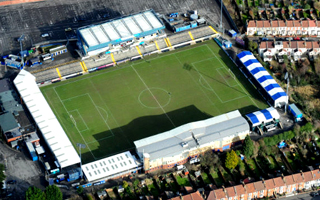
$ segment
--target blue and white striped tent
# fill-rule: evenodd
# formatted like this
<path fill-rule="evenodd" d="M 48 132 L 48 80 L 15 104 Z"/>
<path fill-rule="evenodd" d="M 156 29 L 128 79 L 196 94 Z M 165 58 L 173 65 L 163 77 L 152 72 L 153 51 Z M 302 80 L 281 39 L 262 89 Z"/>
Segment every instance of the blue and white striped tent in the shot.
<path fill-rule="evenodd" d="M 246 115 L 247 119 L 251 122 L 253 128 L 254 127 L 261 125 L 263 123 L 267 123 L 272 121 L 275 119 L 280 119 L 280 116 L 278 112 L 275 108 L 271 107 L 266 109 L 252 113 Z"/>
<path fill-rule="evenodd" d="M 267 93 L 271 98 L 273 101 L 273 106 L 276 107 L 280 107 L 288 103 L 288 96 L 275 80 L 273 78 L 264 68 L 251 52 L 247 51 L 240 52 L 237 56 L 242 63 L 247 69 L 250 73 Z"/>

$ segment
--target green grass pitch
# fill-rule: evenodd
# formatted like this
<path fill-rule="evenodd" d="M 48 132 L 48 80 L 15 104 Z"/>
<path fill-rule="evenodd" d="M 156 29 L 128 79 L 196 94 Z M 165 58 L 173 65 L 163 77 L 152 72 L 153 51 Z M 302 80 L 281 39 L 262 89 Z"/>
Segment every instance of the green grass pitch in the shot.
<path fill-rule="evenodd" d="M 190 122 L 205 119 L 238 109 L 243 114 L 266 108 L 266 104 L 258 93 L 221 49 L 213 40 L 204 43 L 157 55 L 150 56 L 144 59 L 122 65 L 44 87 L 41 90 L 73 144 L 84 143 L 87 147 L 82 150 L 82 158 L 85 163 L 128 150 L 134 149 L 133 141 L 160 133 Z"/>

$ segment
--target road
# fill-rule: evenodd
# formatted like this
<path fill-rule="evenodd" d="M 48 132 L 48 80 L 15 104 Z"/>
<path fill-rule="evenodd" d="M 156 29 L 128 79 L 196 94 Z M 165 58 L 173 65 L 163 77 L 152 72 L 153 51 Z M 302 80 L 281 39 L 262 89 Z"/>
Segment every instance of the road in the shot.
<path fill-rule="evenodd" d="M 215 24 L 219 23 L 220 17 L 220 9 L 218 0 L 165 0 L 120 0 L 116 1 L 98 0 L 70 0 L 66 1 L 60 0 L 45 1 L 15 5 L 5 6 L 0 7 L 0 54 L 17 53 L 20 48 L 19 44 L 16 40 L 21 34 L 25 34 L 26 37 L 23 43 L 23 49 L 30 48 L 33 44 L 50 40 L 65 39 L 64 29 L 70 27 L 75 28 L 131 14 L 148 9 L 154 9 L 156 13 L 167 14 L 173 12 L 185 12 L 189 10 L 197 10 L 198 14 L 208 19 Z M 225 29 L 230 29 L 230 25 L 224 16 L 223 22 Z M 47 39 L 40 36 L 45 33 L 51 34 Z"/>
<path fill-rule="evenodd" d="M 289 200 L 320 200 L 320 196 L 315 197 L 311 197 L 310 194 L 311 193 L 304 193 L 306 194 L 301 194 L 289 197 L 284 198 L 282 199 Z"/>

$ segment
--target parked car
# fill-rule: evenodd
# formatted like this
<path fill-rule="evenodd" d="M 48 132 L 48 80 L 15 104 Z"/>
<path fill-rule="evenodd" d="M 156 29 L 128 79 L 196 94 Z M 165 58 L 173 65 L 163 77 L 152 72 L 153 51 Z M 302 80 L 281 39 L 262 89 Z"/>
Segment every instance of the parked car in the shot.
<path fill-rule="evenodd" d="M 65 31 L 68 32 L 66 31 L 71 31 L 73 29 L 69 27 L 70 28 L 66 28 Z"/>
<path fill-rule="evenodd" d="M 48 33 L 45 33 L 40 36 L 44 38 L 49 37 L 49 34 Z"/>
<path fill-rule="evenodd" d="M 293 40 L 300 40 L 300 37 L 294 37 Z"/>
<path fill-rule="evenodd" d="M 286 40 L 293 40 L 293 38 L 291 37 L 287 37 Z"/>
<path fill-rule="evenodd" d="M 302 40 L 307 41 L 310 39 L 306 37 L 303 37 Z"/>
<path fill-rule="evenodd" d="M 6 184 L 16 184 L 16 180 L 10 180 L 6 182 L 8 183 Z"/>
<path fill-rule="evenodd" d="M 264 41 L 268 41 L 269 39 L 265 37 L 260 40 Z"/>
<path fill-rule="evenodd" d="M 310 193 L 311 196 L 314 197 L 319 196 L 319 192 L 314 192 Z"/>

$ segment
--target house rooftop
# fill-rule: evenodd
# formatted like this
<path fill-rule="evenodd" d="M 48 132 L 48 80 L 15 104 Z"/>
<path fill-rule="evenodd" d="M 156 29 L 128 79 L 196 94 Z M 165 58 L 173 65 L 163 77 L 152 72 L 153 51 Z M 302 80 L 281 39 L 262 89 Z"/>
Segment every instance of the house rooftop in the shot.
<path fill-rule="evenodd" d="M 265 189 L 265 187 L 262 181 L 256 181 L 258 182 L 254 182 L 255 189 L 256 191 L 260 191 Z"/>
<path fill-rule="evenodd" d="M 256 190 L 254 186 L 254 183 L 248 183 L 250 184 L 246 184 L 246 188 L 248 195 L 250 193 L 254 193 Z"/>
<path fill-rule="evenodd" d="M 292 175 L 287 175 L 289 176 L 285 176 L 284 178 L 286 182 L 286 185 L 291 185 L 295 184 L 295 182 Z"/>
<path fill-rule="evenodd" d="M 243 185 L 242 184 L 234 186 L 236 191 L 237 195 L 241 195 L 246 194 L 246 191 Z"/>
<path fill-rule="evenodd" d="M 229 187 L 225 189 L 228 197 L 232 197 L 236 196 L 236 193 L 234 187 Z"/>
<path fill-rule="evenodd" d="M 303 178 L 301 174 L 302 173 L 295 173 L 297 174 L 293 174 L 293 177 L 296 183 L 299 183 L 304 182 Z"/>
<path fill-rule="evenodd" d="M 222 190 L 224 189 L 216 189 L 218 190 L 214 190 L 216 199 L 219 199 L 226 198 L 226 195 L 224 191 Z"/>
<path fill-rule="evenodd" d="M 284 181 L 283 181 L 282 177 L 276 177 L 278 178 L 273 178 L 273 179 L 275 186 L 276 187 L 280 187 L 285 185 Z"/>
<path fill-rule="evenodd" d="M 271 189 L 275 188 L 275 185 L 273 179 L 267 179 L 269 180 L 265 180 L 266 189 L 268 190 Z"/>

